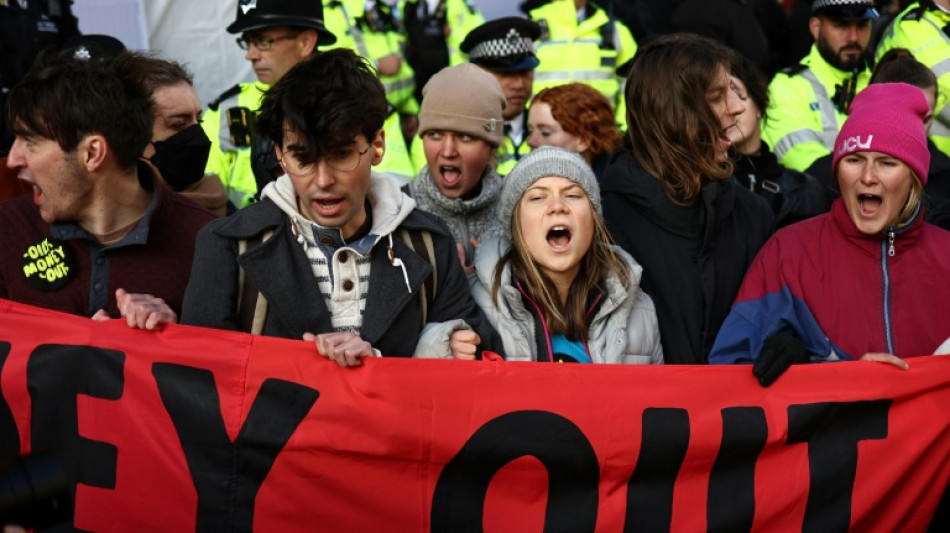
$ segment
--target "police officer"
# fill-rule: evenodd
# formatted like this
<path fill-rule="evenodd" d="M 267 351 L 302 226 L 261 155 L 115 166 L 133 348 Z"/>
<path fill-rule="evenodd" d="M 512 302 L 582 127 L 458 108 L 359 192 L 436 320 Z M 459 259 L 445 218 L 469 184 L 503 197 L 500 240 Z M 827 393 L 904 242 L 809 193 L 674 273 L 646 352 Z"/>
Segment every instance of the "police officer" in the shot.
<path fill-rule="evenodd" d="M 0 0 L 0 157 L 5 157 L 13 141 L 12 135 L 7 131 L 6 108 L 6 96 L 12 88 L 30 69 L 37 54 L 47 48 L 59 49 L 68 39 L 79 35 L 78 21 L 71 13 L 71 0 Z"/>
<path fill-rule="evenodd" d="M 767 120 L 763 125 L 763 138 L 772 148 L 783 166 L 813 175 L 833 194 L 835 190 L 831 167 L 831 157 L 835 139 L 847 116 L 850 104 L 856 94 L 868 85 L 871 73 L 865 58 L 871 32 L 871 20 L 878 16 L 871 0 L 815 0 L 808 27 L 815 41 L 809 54 L 795 67 L 781 71 L 772 80 L 769 89 L 771 103 Z"/>
<path fill-rule="evenodd" d="M 406 38 L 406 57 L 415 72 L 415 96 L 417 101 L 422 102 L 422 89 L 429 78 L 443 68 L 467 61 L 459 48 L 462 41 L 470 31 L 484 22 L 484 18 L 475 7 L 471 0 L 399 0 L 399 11 Z"/>
<path fill-rule="evenodd" d="M 386 147 L 386 157 L 373 171 L 394 177 L 403 185 L 415 176 L 405 139 L 414 137 L 418 124 L 417 115 L 420 107 L 414 96 L 414 71 L 403 58 L 404 39 L 398 31 L 397 21 L 390 6 L 380 0 L 324 0 L 325 25 L 339 38 L 333 47 L 349 48 L 375 65 L 377 74 L 385 89 L 390 110 L 384 124 Z"/>
<path fill-rule="evenodd" d="M 229 33 L 241 35 L 237 40 L 240 47 L 246 51 L 245 58 L 250 61 L 258 79 L 258 83 L 241 83 L 228 90 L 211 104 L 203 120 L 203 128 L 213 143 L 205 172 L 218 175 L 234 207 L 241 208 L 255 201 L 259 190 L 282 173 L 272 143 L 254 133 L 254 121 L 265 90 L 299 62 L 308 58 L 317 50 L 317 46 L 335 43 L 336 37 L 324 26 L 321 0 L 238 0 L 236 21 L 226 27 Z"/>
<path fill-rule="evenodd" d="M 532 19 L 538 22 L 541 27 L 541 35 L 538 44 L 537 56 L 540 62 L 535 75 L 535 91 L 539 92 L 546 88 L 573 82 L 586 83 L 601 92 L 616 109 L 618 123 L 626 124 L 623 93 L 624 77 L 620 74 L 636 53 L 637 45 L 629 29 L 604 10 L 586 0 L 528 0 L 519 7 Z"/>
<path fill-rule="evenodd" d="M 880 59 L 887 51 L 896 48 L 905 48 L 911 51 L 917 60 L 931 68 L 938 80 L 939 94 L 950 95 L 950 37 L 947 32 L 950 25 L 950 0 L 922 0 L 913 3 L 898 15 L 885 30 L 876 52 L 876 59 Z M 933 124 L 931 128 L 930 137 L 939 149 L 950 156 L 950 108 L 945 97 L 938 100 Z"/>
<path fill-rule="evenodd" d="M 487 22 L 469 33 L 461 45 L 462 52 L 468 55 L 469 61 L 483 68 L 495 76 L 502 88 L 507 102 L 503 115 L 505 122 L 503 143 L 498 147 L 498 159 L 496 170 L 500 175 L 506 175 L 521 157 L 531 150 L 527 142 L 527 114 L 526 107 L 532 95 L 535 69 L 540 62 L 535 54 L 534 41 L 540 37 L 541 27 L 533 21 L 518 17 L 506 17 Z"/>

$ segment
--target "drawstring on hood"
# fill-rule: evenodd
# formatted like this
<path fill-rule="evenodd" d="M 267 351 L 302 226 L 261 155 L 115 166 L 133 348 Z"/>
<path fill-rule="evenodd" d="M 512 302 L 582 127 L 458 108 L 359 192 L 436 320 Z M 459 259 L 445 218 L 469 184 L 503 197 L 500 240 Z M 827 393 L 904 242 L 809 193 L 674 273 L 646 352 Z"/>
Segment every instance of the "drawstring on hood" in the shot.
<path fill-rule="evenodd" d="M 370 185 L 366 195 L 372 212 L 372 227 L 367 235 L 355 241 L 346 243 L 346 247 L 363 256 L 368 255 L 371 250 L 384 236 L 388 238 L 387 252 L 391 266 L 402 269 L 403 276 L 410 293 L 411 289 L 405 267 L 402 260 L 394 256 L 392 234 L 416 206 L 415 200 L 402 193 L 396 180 L 387 176 L 374 173 L 370 180 Z M 297 205 L 297 195 L 289 176 L 284 175 L 265 186 L 262 192 L 262 198 L 269 198 L 290 219 L 292 230 L 297 240 L 306 251 L 308 247 L 316 246 L 313 235 L 313 227 L 318 225 L 300 214 Z M 344 242 L 340 234 L 340 242 Z"/>
<path fill-rule="evenodd" d="M 393 248 L 393 240 L 391 232 L 388 236 L 389 244 L 387 247 L 387 253 L 391 265 L 401 268 L 404 280 L 408 291 L 411 295 L 412 291 L 405 266 L 401 259 L 395 256 Z"/>

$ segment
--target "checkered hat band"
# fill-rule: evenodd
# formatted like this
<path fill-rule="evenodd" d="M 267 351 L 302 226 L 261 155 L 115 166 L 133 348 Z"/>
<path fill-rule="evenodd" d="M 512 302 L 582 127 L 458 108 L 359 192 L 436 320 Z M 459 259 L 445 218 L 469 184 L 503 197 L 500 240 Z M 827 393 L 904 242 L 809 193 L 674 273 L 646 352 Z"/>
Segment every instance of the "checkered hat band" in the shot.
<path fill-rule="evenodd" d="M 472 48 L 468 55 L 470 61 L 486 58 L 499 58 L 532 54 L 536 52 L 535 45 L 531 39 L 522 37 L 513 38 L 510 36 L 505 38 L 495 39 L 486 41 L 477 45 Z"/>
<path fill-rule="evenodd" d="M 813 7 L 812 6 L 813 11 L 828 7 L 866 7 L 870 8 L 875 6 L 873 0 L 818 0 L 814 2 Z"/>

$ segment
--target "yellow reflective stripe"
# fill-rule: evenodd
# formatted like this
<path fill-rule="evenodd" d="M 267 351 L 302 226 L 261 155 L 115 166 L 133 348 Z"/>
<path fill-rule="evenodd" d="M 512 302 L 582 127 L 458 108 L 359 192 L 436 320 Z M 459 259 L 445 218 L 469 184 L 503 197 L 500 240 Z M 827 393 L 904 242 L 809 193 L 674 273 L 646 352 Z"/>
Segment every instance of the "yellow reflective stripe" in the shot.
<path fill-rule="evenodd" d="M 823 132 L 823 142 L 826 148 L 830 151 L 834 149 L 834 145 L 837 137 L 838 131 L 837 117 L 834 106 L 831 101 L 824 86 L 810 69 L 806 69 L 800 73 L 805 79 L 809 81 L 817 98 L 819 107 Z"/>
<path fill-rule="evenodd" d="M 536 71 L 535 76 L 535 82 L 542 82 L 566 80 L 582 81 L 597 80 L 613 80 L 616 76 L 612 69 L 606 69 L 604 70 L 570 70 L 548 71 Z"/>
<path fill-rule="evenodd" d="M 406 78 L 404 79 L 400 79 L 389 82 L 383 84 L 384 88 L 388 94 L 389 93 L 406 90 L 412 87 L 414 83 L 414 80 L 410 78 Z"/>
<path fill-rule="evenodd" d="M 230 189 L 228 192 L 229 199 L 235 207 L 239 209 L 245 207 L 249 204 L 253 194 L 248 192 L 235 189 Z"/>
<path fill-rule="evenodd" d="M 931 66 L 931 70 L 933 71 L 937 78 L 939 78 L 948 73 L 950 73 L 950 58 L 941 61 L 935 65 Z M 950 43 L 947 44 L 950 46 Z"/>
<path fill-rule="evenodd" d="M 931 127 L 930 136 L 950 137 L 950 126 L 942 121 L 945 120 L 950 124 L 950 113 L 947 113 L 949 106 L 947 106 L 938 118 L 940 117 L 941 121 L 935 120 Z"/>
<path fill-rule="evenodd" d="M 552 39 L 544 41 L 538 41 L 537 46 L 538 50 L 546 47 L 558 45 L 556 46 L 578 44 L 593 45 L 600 46 L 601 42 L 601 38 L 578 38 L 576 39 Z"/>
<path fill-rule="evenodd" d="M 809 129 L 801 129 L 790 133 L 784 136 L 778 141 L 773 149 L 778 159 L 782 159 L 796 144 L 807 142 L 813 142 L 822 143 L 822 138 L 816 131 Z"/>

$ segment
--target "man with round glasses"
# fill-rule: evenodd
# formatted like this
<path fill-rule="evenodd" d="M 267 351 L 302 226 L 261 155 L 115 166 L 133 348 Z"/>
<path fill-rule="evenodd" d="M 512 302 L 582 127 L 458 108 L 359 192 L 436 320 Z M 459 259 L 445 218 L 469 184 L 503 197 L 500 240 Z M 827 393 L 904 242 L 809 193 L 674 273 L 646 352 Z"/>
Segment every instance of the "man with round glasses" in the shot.
<path fill-rule="evenodd" d="M 324 25 L 322 1 L 317 0 L 238 0 L 236 20 L 226 28 L 229 33 L 240 34 L 236 41 L 251 64 L 259 82 L 237 84 L 213 101 L 204 115 L 203 128 L 213 143 L 205 172 L 215 174 L 221 179 L 233 208 L 240 209 L 257 200 L 257 194 L 263 187 L 282 173 L 271 143 L 256 133 L 254 122 L 264 92 L 296 64 L 312 56 L 319 45 L 323 46 L 335 43 L 337 39 Z"/>
<path fill-rule="evenodd" d="M 456 258 L 454 238 L 446 225 L 433 215 L 416 209 L 415 201 L 402 193 L 397 179 L 372 172 L 383 160 L 386 135 L 382 127 L 387 113 L 385 91 L 367 61 L 348 49 L 340 48 L 321 53 L 297 65 L 267 91 L 256 126 L 261 135 L 274 143 L 274 154 L 284 174 L 263 188 L 260 202 L 207 226 L 198 236 L 194 264 L 185 297 L 181 323 L 312 341 L 320 353 L 344 366 L 359 366 L 362 357 L 376 355 L 475 358 L 482 350 L 499 348 L 500 342 L 471 297 L 464 272 Z"/>

